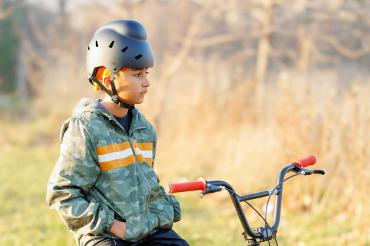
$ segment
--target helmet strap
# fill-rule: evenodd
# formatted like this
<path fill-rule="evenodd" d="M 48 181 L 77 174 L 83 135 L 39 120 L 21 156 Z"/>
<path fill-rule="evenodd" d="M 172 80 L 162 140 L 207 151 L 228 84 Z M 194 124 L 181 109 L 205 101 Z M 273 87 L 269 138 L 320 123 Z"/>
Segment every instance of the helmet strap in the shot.
<path fill-rule="evenodd" d="M 114 103 L 119 105 L 119 107 L 123 108 L 127 108 L 127 109 L 131 107 L 132 105 L 129 104 L 121 100 L 118 95 L 115 85 L 114 80 L 111 80 L 112 95 L 110 95 L 111 97 L 111 99 Z"/>
<path fill-rule="evenodd" d="M 112 101 L 113 102 L 119 106 L 119 107 L 128 109 L 129 108 L 132 106 L 134 106 L 123 101 L 119 98 L 115 85 L 114 81 L 112 79 L 111 82 L 112 92 L 109 91 L 95 76 L 91 76 L 89 79 L 89 81 L 92 85 L 94 81 L 96 83 L 99 85 L 100 89 L 101 88 L 109 95 Z"/>

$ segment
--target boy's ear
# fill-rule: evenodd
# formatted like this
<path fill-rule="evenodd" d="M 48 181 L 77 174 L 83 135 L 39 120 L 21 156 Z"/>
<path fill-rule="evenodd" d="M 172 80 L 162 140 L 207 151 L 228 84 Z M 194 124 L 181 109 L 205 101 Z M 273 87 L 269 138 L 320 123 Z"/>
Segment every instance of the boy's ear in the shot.
<path fill-rule="evenodd" d="M 111 81 L 109 76 L 107 76 L 103 78 L 103 82 L 105 87 L 110 88 L 111 84 Z"/>

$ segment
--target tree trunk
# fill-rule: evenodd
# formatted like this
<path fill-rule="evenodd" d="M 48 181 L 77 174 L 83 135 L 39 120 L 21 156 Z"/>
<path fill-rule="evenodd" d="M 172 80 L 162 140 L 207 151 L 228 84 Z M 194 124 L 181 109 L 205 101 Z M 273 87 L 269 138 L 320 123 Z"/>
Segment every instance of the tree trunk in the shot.
<path fill-rule="evenodd" d="M 270 43 L 269 39 L 269 35 L 264 35 L 264 36 L 260 38 L 258 46 L 257 56 L 256 69 L 256 81 L 259 86 L 262 83 L 264 83 L 267 71 L 269 59 Z"/>
<path fill-rule="evenodd" d="M 259 39 L 256 61 L 256 69 L 255 73 L 256 87 L 255 86 L 256 91 L 255 95 L 256 99 L 256 112 L 262 112 L 264 107 L 265 95 L 264 91 L 265 87 L 264 85 L 268 69 L 269 62 L 270 48 L 271 44 L 270 43 L 271 32 L 273 24 L 273 0 L 266 0 L 264 3 L 264 13 L 260 21 L 262 24 L 262 33 Z"/>
<path fill-rule="evenodd" d="M 301 29 L 298 35 L 299 41 L 299 56 L 297 66 L 298 64 L 298 69 L 301 71 L 306 72 L 310 62 L 310 57 L 312 48 L 312 44 L 310 39 L 311 38 L 307 37 L 307 34 L 303 28 L 303 30 Z"/>
<path fill-rule="evenodd" d="M 21 41 L 19 49 L 16 69 L 16 91 L 17 97 L 23 100 L 27 100 L 29 96 L 29 94 L 27 82 L 27 64 L 24 45 L 23 45 Z"/>

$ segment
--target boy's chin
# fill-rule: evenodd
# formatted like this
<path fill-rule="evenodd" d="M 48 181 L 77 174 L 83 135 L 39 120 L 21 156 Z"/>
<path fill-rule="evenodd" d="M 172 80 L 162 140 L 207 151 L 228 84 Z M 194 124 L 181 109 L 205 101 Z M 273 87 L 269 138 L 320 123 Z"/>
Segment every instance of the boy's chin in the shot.
<path fill-rule="evenodd" d="M 138 101 L 134 104 L 142 104 L 144 101 L 145 100 L 144 97 L 143 98 L 136 100 Z"/>

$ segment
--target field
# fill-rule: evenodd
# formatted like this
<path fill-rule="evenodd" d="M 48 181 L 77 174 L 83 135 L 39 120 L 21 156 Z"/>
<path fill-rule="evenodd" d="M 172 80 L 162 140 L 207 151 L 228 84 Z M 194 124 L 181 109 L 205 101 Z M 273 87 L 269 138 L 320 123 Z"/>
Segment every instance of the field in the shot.
<path fill-rule="evenodd" d="M 285 165 L 312 153 L 319 159 L 315 167 L 326 170 L 326 176 L 297 177 L 288 181 L 284 187 L 283 211 L 278 236 L 280 246 L 342 246 L 351 245 L 370 246 L 370 99 L 370 1 L 346 1 L 342 0 L 320 1 L 305 0 L 295 1 L 282 0 L 246 1 L 241 0 L 221 1 L 153 1 L 124 0 L 108 1 L 85 1 L 7 0 L 0 3 L 0 246 L 54 246 L 75 245 L 74 239 L 55 211 L 50 210 L 45 201 L 46 184 L 59 153 L 59 129 L 81 97 L 102 97 L 104 94 L 95 93 L 88 82 L 85 66 L 89 41 L 97 28 L 114 19 L 136 19 L 144 25 L 155 59 L 155 66 L 149 69 L 150 88 L 143 105 L 137 105 L 157 130 L 158 142 L 155 169 L 165 187 L 168 183 L 203 178 L 211 180 L 227 180 L 241 195 L 273 188 L 279 171 Z M 201 199 L 197 192 L 176 195 L 182 206 L 182 220 L 175 224 L 175 230 L 194 246 L 215 245 L 244 245 L 241 226 L 226 192 L 212 194 Z M 244 203 L 248 220 L 256 227 L 265 223 Z M 266 200 L 262 199 L 252 203 L 259 211 L 263 210 Z M 111 47 L 95 40 L 95 47 Z M 268 213 L 270 223 L 273 215 Z"/>
<path fill-rule="evenodd" d="M 319 81 L 315 84 L 302 81 L 293 83 L 289 77 L 283 77 L 275 84 L 262 86 L 263 95 L 257 93 L 253 83 L 246 82 L 237 87 L 209 89 L 209 85 L 201 85 L 191 82 L 185 86 L 175 82 L 169 89 L 167 100 L 173 102 L 158 112 L 149 109 L 149 105 L 159 108 L 160 103 L 154 98 L 158 95 L 160 85 L 153 84 L 153 91 L 142 108 L 158 129 L 159 145 L 156 169 L 164 185 L 172 181 L 194 180 L 201 176 L 210 179 L 221 179 L 229 181 L 239 193 L 246 194 L 270 188 L 274 185 L 279 168 L 292 161 L 311 153 L 318 156 L 318 168 L 326 169 L 327 175 L 323 177 L 299 177 L 287 182 L 279 238 L 279 245 L 317 246 L 324 245 L 370 245 L 370 200 L 368 195 L 370 184 L 370 171 L 368 167 L 370 159 L 370 132 L 368 128 L 370 118 L 369 83 L 355 82 L 343 88 L 334 82 Z M 0 123 L 1 134 L 0 179 L 2 184 L 0 191 L 0 245 L 74 245 L 74 240 L 55 212 L 48 209 L 45 200 L 45 193 L 47 180 L 58 154 L 58 127 L 69 114 L 70 108 L 64 110 L 29 112 L 26 117 L 21 117 L 7 108 Z M 200 199 L 197 192 L 177 195 L 182 205 L 183 217 L 181 222 L 175 225 L 175 229 L 193 245 L 243 245 L 240 224 L 226 193 L 210 195 Z M 249 208 L 245 210 L 254 225 L 263 224 Z M 190 94 L 190 88 L 198 87 L 199 94 Z M 264 202 L 256 202 L 256 208 L 261 209 Z M 77 102 L 77 96 L 70 101 Z M 32 108 L 41 107 L 36 103 Z M 224 97 L 217 99 L 222 92 Z"/>

